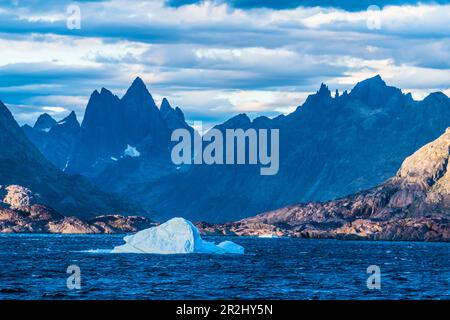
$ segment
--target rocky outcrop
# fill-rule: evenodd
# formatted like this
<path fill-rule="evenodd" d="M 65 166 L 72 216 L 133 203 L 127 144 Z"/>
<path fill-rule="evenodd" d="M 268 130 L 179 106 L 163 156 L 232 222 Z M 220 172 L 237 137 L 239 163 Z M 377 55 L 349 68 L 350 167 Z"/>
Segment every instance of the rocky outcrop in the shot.
<path fill-rule="evenodd" d="M 448 164 L 450 157 L 450 128 L 437 139 L 421 148 L 410 157 L 406 158 L 395 176 L 377 187 L 336 200 L 324 202 L 313 202 L 294 205 L 265 213 L 233 223 L 224 224 L 215 226 L 215 233 L 233 233 L 239 235 L 251 235 L 272 234 L 299 237 L 316 238 L 365 239 L 378 240 L 450 241 L 450 175 Z M 203 228 L 204 232 L 209 233 L 212 228 Z"/>
<path fill-rule="evenodd" d="M 157 223 L 152 222 L 147 218 L 139 216 L 133 216 L 111 215 L 102 215 L 88 221 L 89 224 L 94 226 L 101 230 L 103 234 L 104 233 L 134 233 L 147 228 L 157 225 Z"/>
<path fill-rule="evenodd" d="M 28 189 L 17 185 L 11 185 L 7 186 L 0 186 L 0 232 L 9 233 L 53 233 L 76 234 L 117 233 L 135 232 L 155 225 L 149 219 L 137 216 L 103 215 L 87 221 L 73 216 L 66 217 L 49 207 L 38 203 L 40 197 Z"/>
<path fill-rule="evenodd" d="M 29 207 L 34 204 L 36 196 L 28 189 L 24 187 L 16 185 L 11 185 L 9 186 L 0 186 L 0 195 L 3 199 L 2 202 L 8 205 L 13 209 L 19 209 L 23 207 Z"/>
<path fill-rule="evenodd" d="M 212 228 L 201 228 L 205 225 L 199 223 L 201 234 L 212 235 L 259 236 L 268 234 L 280 237 L 317 238 L 329 238 L 347 240 L 373 240 L 396 241 L 437 241 L 446 242 L 450 241 L 450 219 L 442 217 L 397 218 L 388 220 L 360 219 L 351 220 L 338 225 L 325 223 L 320 224 L 314 223 L 308 223 L 296 225 L 281 223 L 272 224 L 255 221 L 243 221 L 216 225 Z"/>

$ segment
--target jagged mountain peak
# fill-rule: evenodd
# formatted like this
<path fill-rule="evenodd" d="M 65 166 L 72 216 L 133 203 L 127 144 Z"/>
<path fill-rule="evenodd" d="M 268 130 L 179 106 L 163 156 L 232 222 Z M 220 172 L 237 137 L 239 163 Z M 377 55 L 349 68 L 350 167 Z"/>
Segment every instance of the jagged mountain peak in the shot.
<path fill-rule="evenodd" d="M 251 125 L 251 121 L 247 114 L 245 113 L 241 113 L 231 118 L 225 122 L 221 125 L 220 125 L 216 127 L 231 128 L 246 128 Z"/>
<path fill-rule="evenodd" d="M 366 105 L 379 108 L 387 105 L 391 99 L 396 98 L 405 98 L 401 90 L 395 87 L 387 85 L 380 75 L 375 76 L 362 81 L 358 82 L 351 91 L 349 95 L 351 97 L 359 100 L 366 104 Z"/>
<path fill-rule="evenodd" d="M 151 99 L 151 101 L 153 105 L 155 104 L 151 95 L 145 84 L 141 78 L 137 77 L 132 83 L 130 87 L 128 89 L 122 100 L 139 99 Z"/>
<path fill-rule="evenodd" d="M 434 92 L 430 93 L 427 97 L 425 97 L 424 101 L 429 102 L 437 102 L 448 101 L 449 99 L 449 97 L 445 94 L 443 92 L 437 91 L 439 92 Z"/>
<path fill-rule="evenodd" d="M 160 110 L 163 115 L 167 114 L 169 112 L 173 109 L 170 104 L 168 100 L 165 98 L 163 98 L 161 103 Z"/>
<path fill-rule="evenodd" d="M 317 90 L 317 95 L 327 96 L 331 97 L 331 92 L 328 86 L 324 83 L 322 83 L 318 91 Z"/>
<path fill-rule="evenodd" d="M 151 136 L 151 141 L 159 141 L 159 143 L 168 139 L 168 129 L 163 119 L 160 111 L 156 105 L 153 98 L 141 78 L 137 77 L 121 100 L 123 104 L 124 108 L 123 120 L 128 142 L 132 145 L 140 144 L 145 139 Z"/>
<path fill-rule="evenodd" d="M 311 107 L 314 109 L 318 108 L 316 107 L 328 106 L 334 101 L 331 95 L 331 92 L 328 86 L 324 83 L 323 82 L 317 92 L 309 95 L 303 105 L 297 107 L 296 111 L 295 111 L 291 114 L 290 115 L 296 116 L 301 114 L 303 109 L 307 109 Z"/>
<path fill-rule="evenodd" d="M 73 140 L 77 134 L 80 128 L 80 124 L 78 120 L 74 111 L 71 111 L 66 117 L 59 121 L 58 121 L 56 125 L 52 127 L 50 131 L 51 133 L 66 134 L 72 135 Z"/>
<path fill-rule="evenodd" d="M 67 120 L 71 120 L 69 121 L 77 120 L 78 122 L 77 117 L 75 111 L 72 110 L 67 117 L 62 120 L 62 121 Z"/>
<path fill-rule="evenodd" d="M 170 104 L 167 98 L 163 98 L 162 103 L 161 101 L 160 111 L 162 116 L 166 121 L 167 123 L 167 117 L 174 115 L 175 117 L 184 122 L 185 120 L 184 114 L 180 108 L 178 107 L 173 108 Z"/>
<path fill-rule="evenodd" d="M 51 128 L 52 126 L 56 124 L 56 120 L 47 113 L 44 113 L 39 116 L 34 125 L 33 128 L 37 130 L 47 130 Z"/>
<path fill-rule="evenodd" d="M 109 101 L 114 100 L 119 101 L 117 100 L 121 100 L 109 90 L 103 87 L 100 91 L 96 90 L 93 91 L 88 102 L 88 105 L 92 103 L 101 103 L 105 101 Z M 86 111 L 87 109 L 88 108 L 87 106 Z"/>
<path fill-rule="evenodd" d="M 185 121 L 185 117 L 183 111 L 178 107 L 176 107 L 175 110 L 175 112 L 181 120 Z"/>
<path fill-rule="evenodd" d="M 8 108 L 4 105 L 2 101 L 0 101 L 0 125 L 10 124 L 11 120 L 13 120 L 13 117 L 11 113 Z"/>
<path fill-rule="evenodd" d="M 133 80 L 131 87 L 136 88 L 146 88 L 146 86 L 143 80 L 138 76 Z"/>
<path fill-rule="evenodd" d="M 357 85 L 360 84 L 368 84 L 379 85 L 386 86 L 386 83 L 379 74 L 376 75 L 370 78 L 368 78 L 358 83 Z"/>
<path fill-rule="evenodd" d="M 114 96 L 112 92 L 109 90 L 103 87 L 102 86 L 100 93 L 101 96 Z"/>
<path fill-rule="evenodd" d="M 70 123 L 71 124 L 75 124 L 75 123 L 79 125 L 79 124 L 75 111 L 71 111 L 66 117 L 59 121 L 58 120 L 58 124 L 66 124 Z"/>
<path fill-rule="evenodd" d="M 351 91 L 351 95 L 352 93 L 354 94 L 361 91 L 377 90 L 388 88 L 386 82 L 382 79 L 380 75 L 376 75 L 376 76 L 363 80 L 357 83 Z"/>

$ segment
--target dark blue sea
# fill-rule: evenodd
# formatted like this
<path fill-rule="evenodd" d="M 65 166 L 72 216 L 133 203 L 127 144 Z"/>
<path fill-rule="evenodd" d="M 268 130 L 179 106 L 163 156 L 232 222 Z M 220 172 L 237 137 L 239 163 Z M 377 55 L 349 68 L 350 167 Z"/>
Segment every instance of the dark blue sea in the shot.
<path fill-rule="evenodd" d="M 121 235 L 6 235 L 0 236 L 0 299 L 450 299 L 450 243 L 382 242 L 295 239 L 266 239 L 235 237 L 226 238 L 246 247 L 245 255 L 219 255 L 199 254 L 177 255 L 113 254 L 99 249 L 111 249 L 115 246 L 123 243 Z M 67 279 L 70 275 L 66 272 L 69 265 L 79 266 L 81 273 L 80 281 L 81 289 L 68 290 Z M 367 268 L 371 265 L 380 266 L 380 289 L 367 289 Z M 224 238 L 205 237 L 210 241 L 223 242 Z"/>

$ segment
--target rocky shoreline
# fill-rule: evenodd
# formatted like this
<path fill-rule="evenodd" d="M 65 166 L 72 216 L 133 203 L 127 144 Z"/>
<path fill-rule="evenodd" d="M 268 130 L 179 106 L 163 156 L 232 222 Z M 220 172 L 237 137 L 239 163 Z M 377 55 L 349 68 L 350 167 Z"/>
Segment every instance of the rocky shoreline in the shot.
<path fill-rule="evenodd" d="M 99 234 L 126 233 L 135 232 L 156 225 L 150 219 L 138 216 L 125 216 L 117 214 L 109 215 L 101 215 L 91 219 L 85 220 L 72 216 L 64 216 L 48 206 L 39 203 L 39 195 L 34 194 L 31 190 L 17 185 L 11 185 L 7 186 L 0 186 L 0 196 L 3 200 L 0 203 L 0 233 L 46 233 L 69 234 Z"/>
<path fill-rule="evenodd" d="M 380 210 L 392 196 L 398 192 L 396 188 L 381 186 L 370 191 L 350 197 L 324 203 L 310 203 L 292 206 L 239 221 L 221 224 L 214 224 L 203 222 L 194 223 L 202 235 L 230 236 L 254 236 L 271 235 L 281 237 L 310 238 L 326 238 L 346 240 L 422 241 L 435 241 L 450 242 L 450 220 L 444 215 L 405 217 L 398 213 L 393 215 L 392 211 Z M 4 198 L 0 204 L 0 233 L 44 233 L 67 234 L 104 234 L 133 233 L 142 230 L 159 224 L 141 216 L 103 215 L 86 220 L 71 216 L 66 217 L 46 205 L 38 204 L 39 196 L 32 193 L 29 189 L 15 185 L 9 186 L 0 186 L 0 195 Z M 390 191 L 390 196 L 386 196 L 387 187 Z M 371 199 L 369 204 L 367 199 Z"/>
<path fill-rule="evenodd" d="M 309 238 L 362 239 L 373 240 L 426 241 L 450 241 L 450 172 L 448 165 L 450 158 L 450 127 L 444 134 L 434 141 L 426 145 L 404 160 L 396 175 L 377 187 L 335 200 L 323 202 L 313 202 L 294 205 L 283 208 L 231 223 L 216 226 L 204 224 L 203 228 L 206 232 L 223 234 L 252 235 L 271 234 L 281 236 L 287 236 Z"/>
<path fill-rule="evenodd" d="M 279 237 L 286 237 L 316 239 L 360 240 L 383 241 L 416 241 L 439 242 L 450 242 L 450 221 L 445 218 L 408 218 L 385 221 L 376 221 L 365 219 L 357 219 L 335 228 L 310 224 L 295 226 L 288 226 L 280 224 L 270 224 L 262 222 L 249 222 L 245 221 L 221 224 L 196 223 L 202 235 L 223 235 L 246 236 L 260 236 L 271 235 Z"/>

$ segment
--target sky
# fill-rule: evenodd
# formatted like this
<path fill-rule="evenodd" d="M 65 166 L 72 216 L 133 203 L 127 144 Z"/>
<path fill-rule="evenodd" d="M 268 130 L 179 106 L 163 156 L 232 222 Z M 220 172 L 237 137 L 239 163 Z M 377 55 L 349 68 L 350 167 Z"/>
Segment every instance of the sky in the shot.
<path fill-rule="evenodd" d="M 91 93 L 104 87 L 121 97 L 136 76 L 141 76 L 158 105 L 165 96 L 172 105 L 181 107 L 189 121 L 200 121 L 211 124 L 221 122 L 236 114 L 245 112 L 252 117 L 263 115 L 271 116 L 291 112 L 324 82 L 333 90 L 351 89 L 357 81 L 380 74 L 387 83 L 412 93 L 414 98 L 420 100 L 432 91 L 442 91 L 450 96 L 450 3 L 446 1 L 376 1 L 354 0 L 346 1 L 324 0 L 218 0 L 208 1 L 186 0 L 93 0 L 75 1 L 53 0 L 0 0 L 0 98 L 10 109 L 20 124 L 33 123 L 39 114 L 47 112 L 59 120 L 74 109 L 80 121 Z"/>

